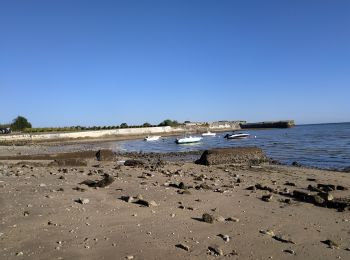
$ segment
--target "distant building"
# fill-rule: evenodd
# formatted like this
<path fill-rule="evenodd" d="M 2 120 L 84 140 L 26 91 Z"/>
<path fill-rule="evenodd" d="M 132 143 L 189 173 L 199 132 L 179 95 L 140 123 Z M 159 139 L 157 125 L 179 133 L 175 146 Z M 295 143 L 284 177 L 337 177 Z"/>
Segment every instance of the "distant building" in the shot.
<path fill-rule="evenodd" d="M 215 128 L 240 128 L 240 124 L 245 123 L 247 122 L 242 120 L 233 121 L 223 120 L 219 120 L 221 121 L 217 121 L 210 123 L 210 127 Z"/>

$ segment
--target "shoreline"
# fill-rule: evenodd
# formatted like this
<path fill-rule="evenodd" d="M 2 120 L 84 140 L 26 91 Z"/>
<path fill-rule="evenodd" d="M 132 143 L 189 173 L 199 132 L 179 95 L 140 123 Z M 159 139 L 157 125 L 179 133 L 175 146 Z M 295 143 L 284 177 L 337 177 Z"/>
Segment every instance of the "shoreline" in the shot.
<path fill-rule="evenodd" d="M 17 260 L 20 254 L 27 259 L 110 259 L 118 255 L 120 259 L 126 258 L 141 259 L 174 259 L 264 259 L 268 258 L 281 259 L 346 259 L 350 254 L 350 235 L 348 231 L 349 208 L 328 208 L 297 195 L 303 194 L 317 198 L 315 190 L 333 187 L 338 188 L 327 193 L 330 205 L 337 206 L 336 201 L 350 202 L 350 176 L 346 173 L 264 163 L 258 164 L 224 164 L 205 166 L 182 160 L 167 160 L 165 155 L 154 153 L 118 153 L 112 157 L 97 161 L 94 152 L 81 152 L 81 156 L 86 165 L 58 165 L 51 163 L 58 157 L 52 154 L 49 160 L 0 160 L 0 196 L 1 238 L 0 258 Z M 167 153 L 170 158 L 182 158 L 194 152 Z M 72 159 L 80 155 L 69 154 L 61 157 L 71 163 L 81 162 Z M 100 182 L 107 173 L 110 182 Z M 108 186 L 91 187 L 97 183 Z M 131 160 L 128 166 L 124 165 L 126 160 Z M 196 152 L 195 156 L 200 157 L 200 152 Z"/>

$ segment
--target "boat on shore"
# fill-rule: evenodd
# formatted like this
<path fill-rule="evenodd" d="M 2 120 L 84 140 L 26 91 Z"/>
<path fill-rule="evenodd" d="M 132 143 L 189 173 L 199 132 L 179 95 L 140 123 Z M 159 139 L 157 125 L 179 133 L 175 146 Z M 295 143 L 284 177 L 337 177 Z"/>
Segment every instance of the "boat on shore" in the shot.
<path fill-rule="evenodd" d="M 161 136 L 148 136 L 143 139 L 146 141 L 155 141 L 159 140 Z"/>
<path fill-rule="evenodd" d="M 202 140 L 202 137 L 196 137 L 188 136 L 190 137 L 177 138 L 175 142 L 178 144 L 181 144 L 194 143 L 198 142 Z"/>
<path fill-rule="evenodd" d="M 213 133 L 209 131 L 206 132 L 201 134 L 203 135 L 201 136 L 216 136 L 216 133 Z"/>
<path fill-rule="evenodd" d="M 224 137 L 224 138 L 229 139 L 244 139 L 250 136 L 250 134 L 246 133 L 233 133 L 231 134 L 226 134 Z"/>

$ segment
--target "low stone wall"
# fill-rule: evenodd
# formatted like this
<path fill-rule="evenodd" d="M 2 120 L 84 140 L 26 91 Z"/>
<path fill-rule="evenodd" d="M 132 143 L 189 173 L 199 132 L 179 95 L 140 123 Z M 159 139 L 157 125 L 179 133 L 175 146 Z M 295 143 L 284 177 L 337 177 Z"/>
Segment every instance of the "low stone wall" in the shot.
<path fill-rule="evenodd" d="M 48 141 L 64 140 L 85 139 L 92 139 L 120 137 L 138 136 L 157 135 L 177 133 L 192 132 L 204 132 L 209 129 L 206 127 L 174 127 L 167 126 L 163 127 L 154 127 L 134 128 L 130 128 L 107 130 L 85 131 L 62 133 L 53 133 L 31 134 L 20 134 L 6 135 L 0 136 L 0 143 L 13 142 L 28 142 L 35 141 L 33 142 Z M 209 127 L 211 131 L 215 131 L 232 130 L 237 129 L 229 125 L 215 128 L 213 127 Z"/>
<path fill-rule="evenodd" d="M 235 148 L 222 148 L 218 149 L 206 150 L 202 155 L 200 159 L 195 162 L 198 164 L 207 165 L 230 164 L 235 164 L 254 165 L 269 161 L 268 160 L 261 148 L 255 147 L 237 147 Z"/>

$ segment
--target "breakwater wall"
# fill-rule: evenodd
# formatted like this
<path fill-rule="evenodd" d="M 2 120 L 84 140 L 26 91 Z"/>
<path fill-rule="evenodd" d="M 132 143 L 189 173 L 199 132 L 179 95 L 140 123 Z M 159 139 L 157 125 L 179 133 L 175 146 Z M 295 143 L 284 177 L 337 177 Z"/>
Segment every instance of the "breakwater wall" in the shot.
<path fill-rule="evenodd" d="M 230 124 L 202 126 L 190 126 L 172 127 L 168 126 L 160 127 L 128 128 L 108 130 L 85 131 L 71 132 L 66 132 L 62 133 L 58 132 L 52 133 L 46 133 L 30 134 L 26 133 L 22 134 L 0 135 L 0 143 L 4 144 L 9 143 L 24 142 L 22 143 L 31 142 L 60 141 L 69 140 L 92 139 L 123 139 L 143 137 L 149 135 L 171 135 L 185 133 L 200 133 L 205 132 L 209 130 L 214 131 L 225 131 L 241 129 L 239 123 L 235 124 Z"/>
<path fill-rule="evenodd" d="M 295 124 L 294 120 L 286 120 L 282 121 L 271 121 L 252 123 L 246 123 L 240 124 L 240 126 L 242 129 L 253 128 L 289 128 L 295 126 Z"/>

